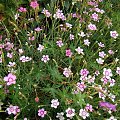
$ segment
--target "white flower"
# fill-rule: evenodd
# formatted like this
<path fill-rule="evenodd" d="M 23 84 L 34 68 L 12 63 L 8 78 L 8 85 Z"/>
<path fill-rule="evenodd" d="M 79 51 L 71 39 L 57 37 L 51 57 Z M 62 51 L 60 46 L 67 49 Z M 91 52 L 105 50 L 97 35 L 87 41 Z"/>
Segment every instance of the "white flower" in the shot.
<path fill-rule="evenodd" d="M 51 107 L 56 108 L 59 106 L 59 102 L 58 99 L 53 99 L 51 102 Z"/>
<path fill-rule="evenodd" d="M 56 119 L 57 118 L 59 118 L 59 120 L 64 120 L 65 119 L 63 115 L 65 114 L 62 112 L 61 113 L 57 113 Z"/>
<path fill-rule="evenodd" d="M 84 32 L 82 32 L 78 33 L 79 36 L 84 37 L 86 36 Z"/>
<path fill-rule="evenodd" d="M 108 79 L 113 76 L 112 73 L 111 69 L 108 69 L 104 68 L 103 71 L 103 75 Z"/>
<path fill-rule="evenodd" d="M 112 116 L 108 119 L 106 120 L 118 120 L 113 116 Z"/>
<path fill-rule="evenodd" d="M 79 117 L 80 116 L 84 119 L 86 119 L 87 116 L 88 118 L 89 114 L 85 109 L 80 109 L 79 113 Z"/>
<path fill-rule="evenodd" d="M 69 108 L 66 110 L 66 116 L 70 118 L 72 118 L 75 114 L 75 109 Z"/>
<path fill-rule="evenodd" d="M 68 78 L 71 74 L 72 76 L 72 70 L 71 72 L 70 68 L 64 68 L 63 75 L 64 75 Z"/>
<path fill-rule="evenodd" d="M 110 31 L 110 35 L 111 37 L 116 39 L 118 37 L 118 33 L 115 31 Z"/>
<path fill-rule="evenodd" d="M 103 64 L 104 62 L 105 61 L 101 58 L 99 58 L 97 59 L 96 60 L 98 64 Z"/>
<path fill-rule="evenodd" d="M 41 53 L 44 48 L 44 46 L 40 44 L 39 43 L 39 47 L 36 49 L 39 50 Z"/>
<path fill-rule="evenodd" d="M 43 55 L 41 61 L 43 61 L 45 63 L 50 60 L 48 55 Z"/>
<path fill-rule="evenodd" d="M 75 49 L 76 52 L 77 50 L 78 54 L 80 54 L 84 55 L 83 50 L 84 49 L 82 49 L 79 47 Z"/>

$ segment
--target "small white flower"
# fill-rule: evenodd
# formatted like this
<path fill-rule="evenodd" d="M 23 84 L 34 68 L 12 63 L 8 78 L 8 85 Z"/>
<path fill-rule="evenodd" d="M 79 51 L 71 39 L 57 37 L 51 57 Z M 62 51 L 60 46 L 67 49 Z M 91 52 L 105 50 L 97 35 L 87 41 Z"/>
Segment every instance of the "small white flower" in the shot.
<path fill-rule="evenodd" d="M 79 117 L 80 116 L 84 119 L 86 119 L 87 116 L 88 118 L 89 114 L 85 109 L 80 109 L 79 113 Z"/>
<path fill-rule="evenodd" d="M 108 69 L 104 68 L 103 71 L 103 75 L 108 79 L 113 76 L 112 73 L 111 69 Z"/>
<path fill-rule="evenodd" d="M 49 61 L 50 60 L 48 55 L 43 55 L 41 61 L 43 61 L 45 63 Z"/>
<path fill-rule="evenodd" d="M 96 60 L 98 64 L 103 64 L 104 62 L 105 61 L 101 58 L 99 58 L 97 59 Z"/>
<path fill-rule="evenodd" d="M 39 47 L 36 49 L 39 50 L 41 53 L 44 48 L 44 46 L 40 44 L 39 43 Z"/>
<path fill-rule="evenodd" d="M 56 108 L 59 106 L 59 102 L 58 99 L 53 99 L 51 102 L 51 107 Z"/>
<path fill-rule="evenodd" d="M 64 75 L 68 78 L 71 74 L 72 76 L 72 70 L 71 72 L 70 68 L 64 68 L 63 75 Z"/>
<path fill-rule="evenodd" d="M 118 37 L 118 33 L 115 31 L 110 31 L 110 35 L 111 37 L 116 39 Z"/>
<path fill-rule="evenodd" d="M 79 47 L 74 50 L 77 51 L 79 55 L 80 54 L 84 55 L 83 49 L 82 49 Z"/>
<path fill-rule="evenodd" d="M 108 119 L 106 120 L 118 120 L 113 116 L 112 116 Z"/>

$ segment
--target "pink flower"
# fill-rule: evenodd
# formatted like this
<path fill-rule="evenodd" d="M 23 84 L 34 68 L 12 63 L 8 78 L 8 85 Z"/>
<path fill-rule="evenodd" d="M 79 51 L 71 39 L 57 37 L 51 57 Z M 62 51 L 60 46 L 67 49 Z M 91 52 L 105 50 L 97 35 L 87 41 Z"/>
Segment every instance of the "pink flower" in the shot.
<path fill-rule="evenodd" d="M 42 117 L 43 118 L 47 113 L 48 112 L 44 110 L 44 108 L 40 109 L 38 111 L 38 116 Z"/>
<path fill-rule="evenodd" d="M 28 62 L 32 60 L 32 58 L 27 56 L 28 57 L 24 56 L 21 56 L 20 59 L 21 62 Z"/>
<path fill-rule="evenodd" d="M 81 69 L 80 74 L 81 76 L 85 76 L 86 77 L 89 73 L 89 71 L 85 68 L 86 69 Z"/>
<path fill-rule="evenodd" d="M 51 15 L 49 11 L 44 8 L 42 12 L 46 17 L 50 17 Z"/>
<path fill-rule="evenodd" d="M 85 109 L 80 109 L 79 113 L 79 117 L 80 116 L 84 119 L 86 119 L 87 116 L 88 118 L 89 114 Z"/>
<path fill-rule="evenodd" d="M 9 58 L 13 58 L 13 53 L 9 53 L 8 51 L 7 56 Z"/>
<path fill-rule="evenodd" d="M 55 43 L 60 47 L 62 47 L 64 45 L 62 41 L 63 40 L 60 40 Z"/>
<path fill-rule="evenodd" d="M 91 17 L 94 21 L 98 21 L 99 19 L 98 14 L 94 13 L 91 15 Z"/>
<path fill-rule="evenodd" d="M 104 44 L 100 42 L 99 44 L 98 42 L 98 46 L 102 48 L 106 46 Z"/>
<path fill-rule="evenodd" d="M 70 68 L 64 68 L 63 75 L 64 75 L 68 78 L 71 74 L 72 76 L 72 70 L 71 72 Z"/>
<path fill-rule="evenodd" d="M 8 86 L 14 84 L 16 84 L 16 76 L 11 73 L 9 73 L 8 76 L 4 77 L 4 81 L 6 81 Z"/>
<path fill-rule="evenodd" d="M 109 82 L 109 78 L 108 80 L 105 76 L 101 78 L 101 81 L 103 81 L 103 84 L 107 84 Z"/>
<path fill-rule="evenodd" d="M 29 37 L 30 42 L 31 41 L 34 41 L 35 39 L 35 37 L 33 36 L 31 37 Z"/>
<path fill-rule="evenodd" d="M 38 7 L 39 5 L 36 0 L 35 0 L 31 2 L 30 1 L 30 6 L 34 9 Z"/>
<path fill-rule="evenodd" d="M 99 53 L 99 57 L 104 58 L 106 55 L 104 51 L 100 52 Z"/>
<path fill-rule="evenodd" d="M 113 79 L 109 79 L 110 84 L 109 87 L 111 87 L 115 85 L 115 80 Z"/>
<path fill-rule="evenodd" d="M 17 10 L 20 12 L 27 12 L 26 8 L 22 7 L 21 7 Z"/>
<path fill-rule="evenodd" d="M 87 104 L 85 108 L 86 111 L 88 111 L 92 112 L 93 110 L 92 106 L 93 105 Z"/>
<path fill-rule="evenodd" d="M 78 82 L 77 84 L 77 88 L 81 91 L 83 92 L 86 87 L 87 86 L 83 83 L 85 82 L 80 82 L 82 83 Z"/>
<path fill-rule="evenodd" d="M 58 99 L 53 99 L 51 102 L 51 107 L 56 108 L 59 106 L 59 102 Z"/>
<path fill-rule="evenodd" d="M 73 53 L 72 53 L 70 49 L 67 49 L 66 51 L 66 55 L 67 57 L 71 57 Z"/>
<path fill-rule="evenodd" d="M 20 112 L 20 110 L 18 106 L 16 106 L 10 105 L 9 108 L 6 109 L 6 110 L 10 116 L 10 114 L 13 114 L 15 115 Z"/>
<path fill-rule="evenodd" d="M 118 37 L 118 33 L 115 31 L 110 31 L 110 35 L 111 37 L 116 39 Z"/>
<path fill-rule="evenodd" d="M 42 29 L 39 27 L 38 27 L 34 29 L 35 31 L 40 32 Z"/>
<path fill-rule="evenodd" d="M 113 50 L 109 50 L 108 52 L 111 56 L 112 54 L 113 56 L 114 52 Z"/>
<path fill-rule="evenodd" d="M 49 61 L 50 60 L 48 55 L 43 55 L 41 61 L 43 61 L 45 63 Z"/>
<path fill-rule="evenodd" d="M 94 30 L 92 31 L 97 30 L 97 29 L 95 25 L 90 23 L 88 26 L 89 31 L 90 30 Z"/>
<path fill-rule="evenodd" d="M 69 108 L 67 109 L 66 110 L 66 116 L 70 118 L 73 118 L 71 117 L 75 116 L 75 109 Z"/>

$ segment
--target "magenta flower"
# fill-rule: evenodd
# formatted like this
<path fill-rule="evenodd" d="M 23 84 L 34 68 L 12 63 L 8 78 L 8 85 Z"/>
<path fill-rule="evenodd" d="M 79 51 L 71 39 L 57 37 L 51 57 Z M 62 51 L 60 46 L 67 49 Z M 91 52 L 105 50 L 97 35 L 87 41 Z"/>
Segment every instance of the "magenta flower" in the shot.
<path fill-rule="evenodd" d="M 36 0 L 35 0 L 31 2 L 30 1 L 30 6 L 34 9 L 38 7 L 39 5 Z"/>
<path fill-rule="evenodd" d="M 8 86 L 14 84 L 16 84 L 16 76 L 11 73 L 9 73 L 8 76 L 4 77 L 4 81 L 6 81 Z"/>
<path fill-rule="evenodd" d="M 13 114 L 15 115 L 20 112 L 20 110 L 18 106 L 16 106 L 10 105 L 9 108 L 6 109 L 6 110 L 10 116 L 10 114 Z"/>
<path fill-rule="evenodd" d="M 42 117 L 43 118 L 47 113 L 48 112 L 44 110 L 44 108 L 40 109 L 38 111 L 38 116 Z"/>
<path fill-rule="evenodd" d="M 116 105 L 110 104 L 112 103 L 100 101 L 99 104 L 99 106 L 107 109 L 112 111 L 116 111 Z"/>
<path fill-rule="evenodd" d="M 86 69 L 81 69 L 80 74 L 81 76 L 85 76 L 86 77 L 89 73 L 90 72 Z"/>
<path fill-rule="evenodd" d="M 73 53 L 72 53 L 70 49 L 67 49 L 66 51 L 66 55 L 67 57 L 71 57 Z"/>
<path fill-rule="evenodd" d="M 20 12 L 27 12 L 26 8 L 22 7 L 21 7 L 17 10 Z"/>

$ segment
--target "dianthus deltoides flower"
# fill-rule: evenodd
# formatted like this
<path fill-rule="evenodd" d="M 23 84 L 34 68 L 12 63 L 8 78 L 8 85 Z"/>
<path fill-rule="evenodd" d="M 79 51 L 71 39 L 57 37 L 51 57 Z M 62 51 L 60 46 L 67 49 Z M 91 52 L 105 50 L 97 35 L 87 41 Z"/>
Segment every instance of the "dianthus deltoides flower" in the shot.
<path fill-rule="evenodd" d="M 99 104 L 100 107 L 106 108 L 112 111 L 116 111 L 116 105 L 112 104 L 108 102 L 106 102 L 100 101 Z"/>

